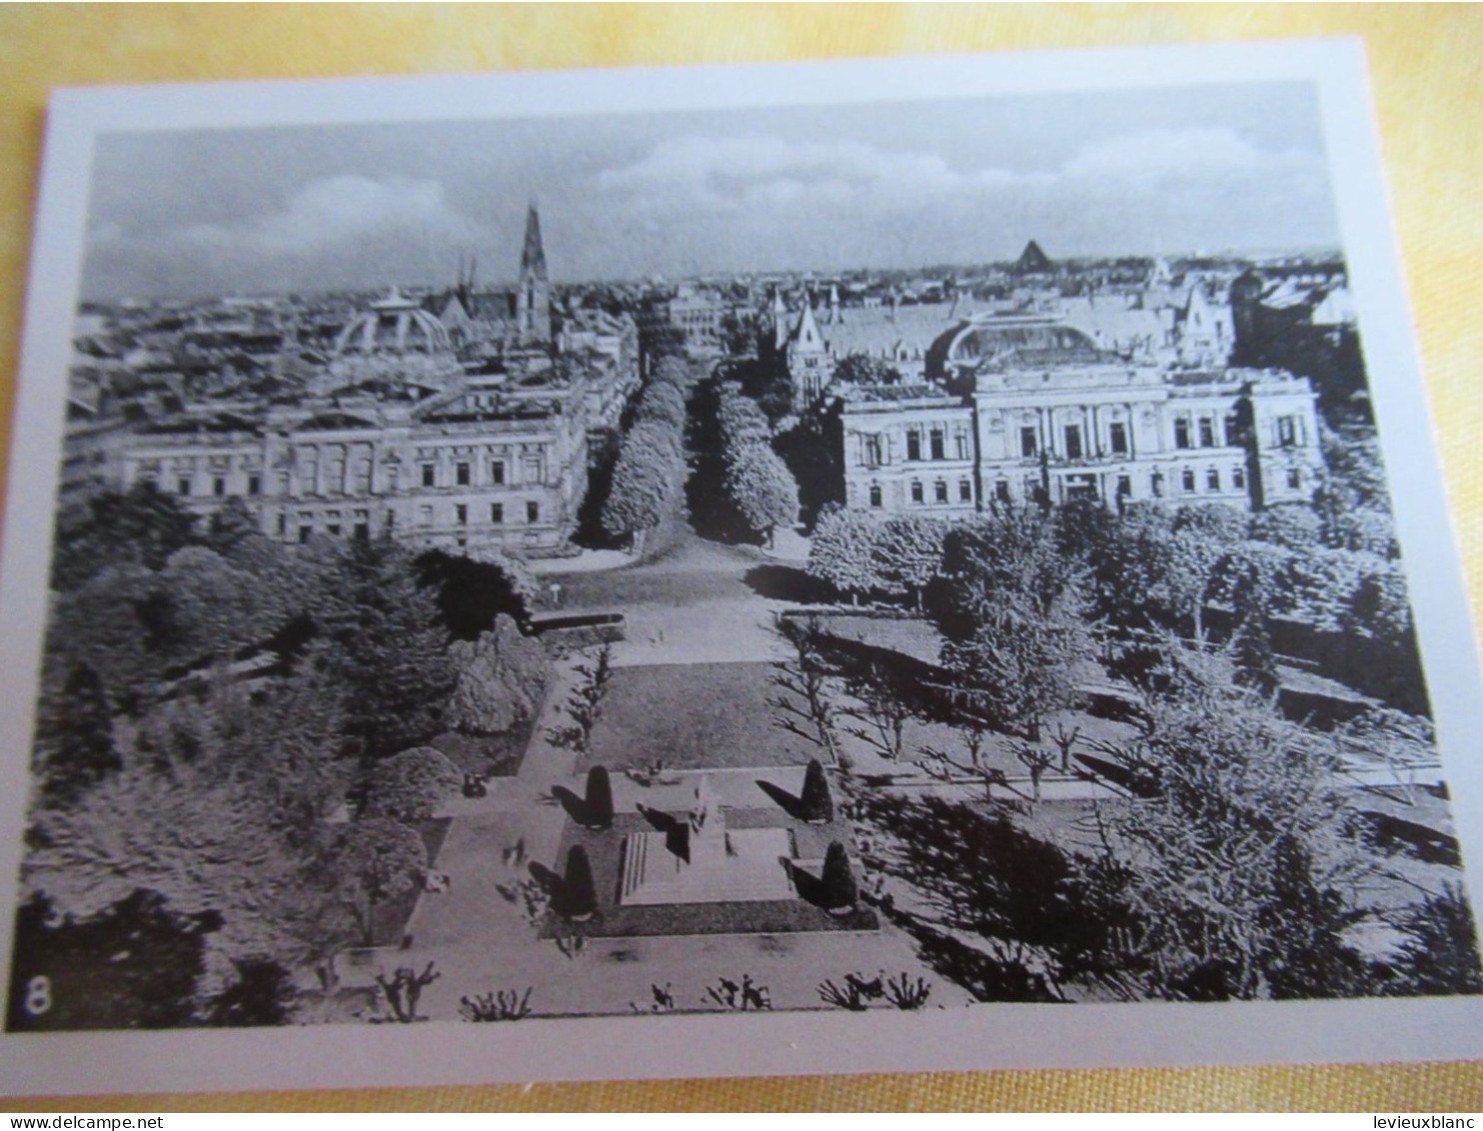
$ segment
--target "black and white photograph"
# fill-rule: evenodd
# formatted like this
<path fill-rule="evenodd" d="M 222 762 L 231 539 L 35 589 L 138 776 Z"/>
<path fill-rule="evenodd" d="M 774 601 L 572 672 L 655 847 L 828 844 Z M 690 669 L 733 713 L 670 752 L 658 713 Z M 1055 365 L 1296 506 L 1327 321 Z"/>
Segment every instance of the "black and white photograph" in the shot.
<path fill-rule="evenodd" d="M 697 1041 L 767 1043 L 782 1062 L 708 1052 L 710 1071 L 785 1070 L 788 1022 L 823 1025 L 796 1070 L 924 1064 L 874 1038 L 956 1051 L 943 1067 L 1006 1061 L 1005 1042 L 1040 1064 L 1210 1057 L 1228 1023 L 1243 1057 L 1369 1054 L 1445 1011 L 1423 1056 L 1475 1042 L 1483 982 L 1473 901 L 1478 804 L 1477 666 L 1399 289 L 1372 152 L 1357 54 L 1314 47 L 1243 73 L 1239 53 L 1074 58 L 951 67 L 722 68 L 715 84 L 639 75 L 440 83 L 325 84 L 324 110 L 272 87 L 75 94 L 54 115 L 38 230 L 38 250 L 4 551 L 8 803 L 3 822 L 6 1056 L 51 1033 L 262 1028 L 395 1048 L 540 1048 L 547 1077 L 691 1070 L 644 1051 Z M 1363 1003 L 1373 1014 L 1330 1013 L 1333 1047 L 1269 1003 Z M 612 1046 L 590 1069 L 565 1034 Z M 515 1074 L 511 1060 L 450 1073 Z M 1081 1031 L 1096 1053 L 1055 1052 Z M 955 1033 L 996 1032 L 975 1054 Z"/>

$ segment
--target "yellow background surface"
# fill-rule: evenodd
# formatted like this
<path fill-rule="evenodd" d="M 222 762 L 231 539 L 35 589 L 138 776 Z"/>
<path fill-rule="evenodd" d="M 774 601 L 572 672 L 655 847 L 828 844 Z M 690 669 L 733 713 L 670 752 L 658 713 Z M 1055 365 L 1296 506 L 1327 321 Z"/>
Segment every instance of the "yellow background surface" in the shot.
<path fill-rule="evenodd" d="M 6 6 L 0 9 L 0 444 L 8 448 L 21 317 L 46 101 L 50 88 L 71 85 L 793 60 L 1342 35 L 1363 36 L 1369 55 L 1384 154 L 1444 471 L 1475 608 L 1483 606 L 1483 396 L 1478 384 L 1483 318 L 1477 286 L 1483 257 L 1483 8 L 1456 5 L 1106 5 L 860 6 L 422 6 L 334 5 Z M 46 1111 L 335 1110 L 1106 1110 L 1259 1110 L 1454 1111 L 1483 1109 L 1483 1063 L 1413 1065 L 949 1074 L 136 1097 L 0 1101 L 0 1108 Z"/>

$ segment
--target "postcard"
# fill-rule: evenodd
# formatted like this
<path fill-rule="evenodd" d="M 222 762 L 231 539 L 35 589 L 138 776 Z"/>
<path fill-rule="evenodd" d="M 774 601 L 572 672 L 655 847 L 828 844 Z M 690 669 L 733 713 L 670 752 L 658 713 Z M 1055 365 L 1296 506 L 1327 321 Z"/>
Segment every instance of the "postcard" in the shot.
<path fill-rule="evenodd" d="M 48 122 L 0 570 L 4 1031 L 0 1083 L 9 1093 L 259 1088 L 1006 1067 L 1438 1059 L 1483 1056 L 1483 990 L 1474 912 L 1483 890 L 1478 658 L 1433 448 L 1357 42 L 1299 42 L 765 66 L 58 91 Z"/>

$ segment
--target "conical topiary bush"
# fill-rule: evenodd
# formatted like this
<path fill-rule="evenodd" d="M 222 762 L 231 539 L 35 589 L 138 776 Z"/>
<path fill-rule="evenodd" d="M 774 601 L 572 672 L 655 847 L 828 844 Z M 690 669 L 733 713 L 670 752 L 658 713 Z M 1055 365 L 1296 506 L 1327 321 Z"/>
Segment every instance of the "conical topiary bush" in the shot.
<path fill-rule="evenodd" d="M 845 847 L 838 841 L 833 841 L 829 845 L 824 862 L 821 880 L 821 893 L 824 908 L 832 914 L 838 914 L 854 909 L 858 901 L 858 890 Z"/>
<path fill-rule="evenodd" d="M 596 888 L 590 862 L 585 849 L 579 845 L 571 848 L 568 855 L 562 891 L 563 898 L 561 911 L 567 918 L 577 921 L 589 919 L 596 912 L 597 906 Z M 853 878 L 850 882 L 853 891 Z"/>
<path fill-rule="evenodd" d="M 586 785 L 583 823 L 592 829 L 611 829 L 614 815 L 614 805 L 610 775 L 605 766 L 595 765 L 589 771 Z"/>
<path fill-rule="evenodd" d="M 816 758 L 808 762 L 799 807 L 801 818 L 811 823 L 826 823 L 834 819 L 834 805 L 822 764 Z"/>

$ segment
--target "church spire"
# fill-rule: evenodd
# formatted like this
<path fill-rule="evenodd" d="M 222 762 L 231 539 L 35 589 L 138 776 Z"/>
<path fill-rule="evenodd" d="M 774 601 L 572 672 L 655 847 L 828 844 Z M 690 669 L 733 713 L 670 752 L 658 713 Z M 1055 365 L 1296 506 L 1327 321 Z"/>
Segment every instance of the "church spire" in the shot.
<path fill-rule="evenodd" d="M 528 212 L 516 300 L 516 323 L 519 343 L 523 345 L 541 345 L 550 341 L 551 333 L 550 288 L 536 204 L 531 202 Z"/>
<path fill-rule="evenodd" d="M 537 205 L 533 201 L 529 204 L 521 262 L 521 274 L 531 273 L 538 274 L 543 280 L 546 276 L 547 268 L 541 235 Z"/>

